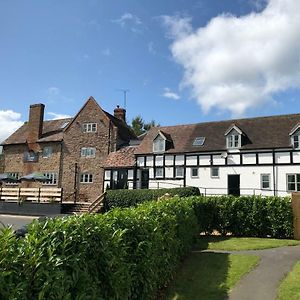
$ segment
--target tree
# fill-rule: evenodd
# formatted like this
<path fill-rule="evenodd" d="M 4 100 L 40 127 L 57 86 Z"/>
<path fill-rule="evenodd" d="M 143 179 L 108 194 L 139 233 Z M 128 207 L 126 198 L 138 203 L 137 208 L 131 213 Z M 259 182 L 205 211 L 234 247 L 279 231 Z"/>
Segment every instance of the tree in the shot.
<path fill-rule="evenodd" d="M 131 127 L 137 136 L 138 136 L 144 133 L 149 130 L 150 130 L 151 127 L 159 127 L 160 125 L 153 120 L 148 123 L 145 123 L 145 122 L 140 115 L 139 115 L 134 118 L 133 118 L 131 123 Z"/>

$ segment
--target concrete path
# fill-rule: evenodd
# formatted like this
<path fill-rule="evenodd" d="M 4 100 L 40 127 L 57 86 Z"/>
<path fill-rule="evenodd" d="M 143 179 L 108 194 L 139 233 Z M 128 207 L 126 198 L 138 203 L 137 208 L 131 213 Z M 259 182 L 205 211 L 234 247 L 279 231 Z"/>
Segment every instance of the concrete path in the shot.
<path fill-rule="evenodd" d="M 21 228 L 21 227 L 30 223 L 35 219 L 39 217 L 34 216 L 30 216 L 14 215 L 1 215 L 0 213 L 0 227 L 5 226 L 12 226 L 14 230 Z"/>
<path fill-rule="evenodd" d="M 233 289 L 227 299 L 230 300 L 275 300 L 277 296 L 277 289 L 281 281 L 290 271 L 296 262 L 300 260 L 300 245 L 298 246 L 293 246 L 276 248 L 261 250 L 235 251 L 219 251 L 205 250 L 201 252 L 227 253 L 239 255 L 255 255 L 260 257 L 259 265 L 254 269 L 243 277 L 240 281 Z"/>

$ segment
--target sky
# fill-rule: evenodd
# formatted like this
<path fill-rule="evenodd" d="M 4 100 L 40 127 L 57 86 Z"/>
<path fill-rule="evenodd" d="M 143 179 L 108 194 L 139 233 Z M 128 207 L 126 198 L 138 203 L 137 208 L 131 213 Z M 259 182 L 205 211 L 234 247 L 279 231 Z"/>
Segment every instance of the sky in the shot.
<path fill-rule="evenodd" d="M 29 104 L 45 103 L 45 119 L 52 119 L 75 115 L 89 96 L 93 96 L 104 110 L 112 113 L 116 105 L 125 106 L 122 90 L 128 90 L 126 105 L 128 123 L 139 114 L 147 122 L 154 120 L 162 126 L 193 123 L 234 118 L 296 113 L 300 112 L 300 17 L 300 0 L 142 0 L 0 0 L 0 141 L 3 140 L 27 120 Z"/>

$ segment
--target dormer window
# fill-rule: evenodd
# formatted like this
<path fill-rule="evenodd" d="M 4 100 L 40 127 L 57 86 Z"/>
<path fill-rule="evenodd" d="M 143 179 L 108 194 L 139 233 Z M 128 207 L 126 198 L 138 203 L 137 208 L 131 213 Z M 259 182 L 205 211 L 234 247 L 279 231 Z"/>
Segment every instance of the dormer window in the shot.
<path fill-rule="evenodd" d="M 165 139 L 159 135 L 158 135 L 154 141 L 153 142 L 153 152 L 164 152 L 165 150 Z"/>
<path fill-rule="evenodd" d="M 291 145 L 296 149 L 300 149 L 300 124 L 297 124 L 291 131 L 289 135 L 290 135 L 291 139 Z"/>
<path fill-rule="evenodd" d="M 300 148 L 299 146 L 300 138 L 300 134 L 298 135 L 293 135 L 292 138 L 292 142 L 293 148 L 298 149 Z"/>
<path fill-rule="evenodd" d="M 153 152 L 156 153 L 160 153 L 164 152 L 169 149 L 172 145 L 172 140 L 170 135 L 166 133 L 159 130 L 157 135 L 156 136 L 153 140 Z"/>
<path fill-rule="evenodd" d="M 242 144 L 242 140 L 243 132 L 237 126 L 233 124 L 233 125 L 229 127 L 229 128 L 225 134 L 226 138 L 226 145 L 228 149 L 237 149 L 241 148 Z"/>
<path fill-rule="evenodd" d="M 232 134 L 227 137 L 227 148 L 240 148 L 241 146 L 241 135 L 239 134 Z"/>

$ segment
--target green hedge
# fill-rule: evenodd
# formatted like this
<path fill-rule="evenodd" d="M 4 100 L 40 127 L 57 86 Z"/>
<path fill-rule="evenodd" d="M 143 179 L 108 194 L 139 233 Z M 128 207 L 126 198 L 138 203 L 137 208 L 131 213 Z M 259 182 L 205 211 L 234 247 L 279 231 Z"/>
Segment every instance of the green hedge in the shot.
<path fill-rule="evenodd" d="M 116 209 L 104 215 L 88 215 L 49 220 L 43 223 L 35 222 L 31 225 L 28 233 L 24 239 L 18 240 L 8 228 L 0 232 L 0 299 L 16 299 L 20 300 L 47 299 L 153 299 L 159 288 L 163 287 L 170 278 L 180 260 L 190 248 L 198 231 L 196 218 L 193 208 L 187 200 L 173 199 L 169 201 L 149 202 L 134 209 Z"/>
<path fill-rule="evenodd" d="M 182 187 L 184 188 L 160 189 L 146 189 L 124 190 L 126 189 L 118 190 L 108 190 L 106 194 L 105 205 L 105 210 L 107 211 L 113 208 L 120 207 L 122 208 L 127 207 L 135 206 L 140 203 L 147 201 L 155 200 L 162 196 L 166 194 L 173 196 L 178 195 L 176 196 L 182 197 L 195 196 L 200 195 L 199 189 L 195 187 Z"/>
<path fill-rule="evenodd" d="M 74 216 L 57 219 L 51 219 L 41 222 L 35 221 L 30 225 L 28 234 L 22 239 L 16 238 L 11 229 L 3 229 L 0 233 L 0 299 L 19 300 L 44 299 L 146 299 L 153 299 L 159 289 L 169 281 L 180 260 L 190 249 L 198 232 L 212 233 L 215 229 L 223 234 L 230 233 L 237 236 L 267 236 L 285 238 L 292 236 L 292 211 L 289 199 L 272 197 L 263 198 L 259 197 L 208 197 L 194 196 L 186 198 L 178 198 L 147 202 L 135 208 L 115 209 L 103 215 L 92 215 Z"/>
<path fill-rule="evenodd" d="M 193 203 L 200 227 L 205 233 L 211 233 L 215 230 L 223 234 L 231 233 L 235 236 L 262 237 L 289 238 L 293 236 L 293 216 L 290 198 L 274 197 L 248 196 L 235 197 L 227 196 L 221 196 L 217 197 L 191 197 L 190 199 Z"/>

